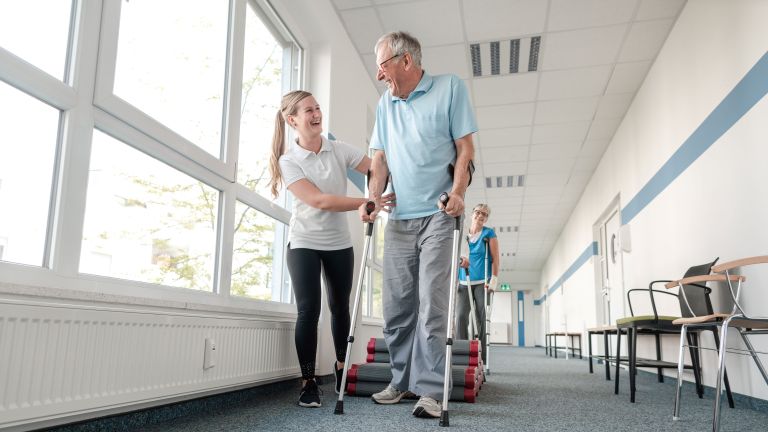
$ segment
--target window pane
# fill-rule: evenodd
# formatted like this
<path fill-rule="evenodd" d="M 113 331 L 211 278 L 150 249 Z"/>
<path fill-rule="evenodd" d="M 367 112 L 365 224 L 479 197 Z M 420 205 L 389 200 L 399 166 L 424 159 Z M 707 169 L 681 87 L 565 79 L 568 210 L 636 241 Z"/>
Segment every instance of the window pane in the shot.
<path fill-rule="evenodd" d="M 238 172 L 238 182 L 254 191 L 271 198 L 268 186 L 269 176 L 269 161 L 276 114 L 278 110 L 282 94 L 283 82 L 282 70 L 283 48 L 274 38 L 254 11 L 248 6 L 246 25 L 242 94 L 241 121 Z"/>
<path fill-rule="evenodd" d="M 383 283 L 383 273 L 372 269 L 372 308 L 370 316 L 379 318 L 383 317 L 382 297 Z"/>
<path fill-rule="evenodd" d="M 81 272 L 206 291 L 212 291 L 215 254 L 218 205 L 218 191 L 100 132 L 95 130 L 92 148 L 80 266 Z"/>
<path fill-rule="evenodd" d="M 228 2 L 200 0 L 133 0 L 122 2 L 114 93 L 215 156 L 220 157 L 220 149 L 228 16 Z"/>
<path fill-rule="evenodd" d="M 72 6 L 71 1 L 57 0 L 44 0 L 28 1 L 18 0 L 0 2 L 0 46 L 27 61 L 60 80 L 64 79 L 71 12 Z"/>
<path fill-rule="evenodd" d="M 23 264 L 41 266 L 43 262 L 47 225 L 51 195 L 59 118 L 59 111 L 5 84 L 0 81 L 0 146 L 0 246 L 2 250 L 0 259 Z"/>
<path fill-rule="evenodd" d="M 384 234 L 387 222 L 388 219 L 384 216 L 379 216 L 376 220 L 374 228 L 375 230 L 374 238 L 375 240 L 374 249 L 374 253 L 373 258 L 376 263 L 383 265 L 384 244 Z"/>
<path fill-rule="evenodd" d="M 232 280 L 230 294 L 237 296 L 243 296 L 261 300 L 274 301 L 281 301 L 283 286 L 280 278 L 282 262 L 282 231 L 286 228 L 283 224 L 256 210 L 238 201 L 236 208 L 234 232 Z"/>

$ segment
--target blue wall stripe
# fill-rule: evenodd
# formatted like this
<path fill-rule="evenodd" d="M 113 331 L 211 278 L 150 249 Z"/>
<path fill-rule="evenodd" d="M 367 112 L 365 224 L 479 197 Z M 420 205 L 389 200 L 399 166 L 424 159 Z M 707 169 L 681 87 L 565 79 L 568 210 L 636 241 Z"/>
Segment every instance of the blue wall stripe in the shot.
<path fill-rule="evenodd" d="M 365 193 L 365 175 L 362 174 L 353 169 L 347 168 L 347 177 L 361 192 Z M 330 132 L 328 132 L 327 136 L 329 140 L 336 140 L 336 137 Z"/>
<path fill-rule="evenodd" d="M 627 224 L 636 216 L 715 142 L 728 130 L 768 92 L 768 53 L 765 53 L 744 77 L 660 169 L 624 208 L 621 212 L 621 224 Z"/>
<path fill-rule="evenodd" d="M 621 222 L 623 226 L 628 223 L 636 216 L 728 130 L 747 112 L 768 93 L 768 52 L 766 52 L 713 111 L 637 194 L 631 199 L 621 212 Z M 597 243 L 593 242 L 555 283 L 538 299 L 534 300 L 534 305 L 540 305 L 555 291 L 582 265 L 588 260 L 583 257 L 591 246 L 593 255 L 597 255 Z"/>
<path fill-rule="evenodd" d="M 347 168 L 347 177 L 361 192 L 365 193 L 365 176 L 359 172 L 353 169 Z"/>

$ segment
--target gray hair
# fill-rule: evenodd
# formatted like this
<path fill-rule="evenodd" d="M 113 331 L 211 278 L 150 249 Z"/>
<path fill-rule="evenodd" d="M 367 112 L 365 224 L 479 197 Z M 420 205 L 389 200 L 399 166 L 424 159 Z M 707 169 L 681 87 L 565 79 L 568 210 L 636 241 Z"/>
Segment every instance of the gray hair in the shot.
<path fill-rule="evenodd" d="M 486 204 L 482 203 L 478 203 L 473 209 L 473 213 L 475 211 L 483 211 L 487 214 L 489 219 L 491 212 L 490 207 Z"/>
<path fill-rule="evenodd" d="M 388 33 L 380 37 L 376 43 L 373 51 L 377 54 L 381 45 L 386 44 L 390 49 L 391 55 L 401 55 L 407 52 L 409 52 L 416 66 L 421 66 L 421 47 L 419 41 L 408 33 L 403 31 L 397 31 Z"/>

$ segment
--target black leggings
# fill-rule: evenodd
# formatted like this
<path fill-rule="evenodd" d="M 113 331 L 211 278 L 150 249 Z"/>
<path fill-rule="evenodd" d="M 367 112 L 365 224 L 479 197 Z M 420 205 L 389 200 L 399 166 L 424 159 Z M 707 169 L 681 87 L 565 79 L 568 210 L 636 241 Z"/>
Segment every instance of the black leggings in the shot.
<path fill-rule="evenodd" d="M 318 323 L 321 309 L 321 266 L 325 277 L 331 318 L 331 327 L 337 361 L 343 362 L 346 354 L 347 338 L 350 326 L 349 297 L 351 292 L 354 261 L 353 248 L 327 251 L 303 248 L 292 249 L 289 244 L 287 255 L 287 265 L 290 274 L 298 312 L 295 333 L 295 343 L 303 379 L 315 378 L 315 367 Z"/>

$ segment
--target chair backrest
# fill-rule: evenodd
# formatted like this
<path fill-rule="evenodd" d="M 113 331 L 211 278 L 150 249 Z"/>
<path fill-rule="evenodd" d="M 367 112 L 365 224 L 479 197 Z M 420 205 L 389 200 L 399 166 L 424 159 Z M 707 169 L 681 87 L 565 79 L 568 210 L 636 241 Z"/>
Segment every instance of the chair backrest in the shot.
<path fill-rule="evenodd" d="M 686 297 L 684 299 L 682 293 L 678 293 L 682 317 L 688 317 L 708 315 L 713 313 L 713 309 L 709 294 L 710 289 L 692 285 L 683 285 L 682 289 Z M 710 274 L 712 268 L 719 259 L 719 257 L 712 262 L 690 267 L 683 276 L 686 277 L 706 275 Z M 685 304 L 687 299 L 688 305 Z"/>

